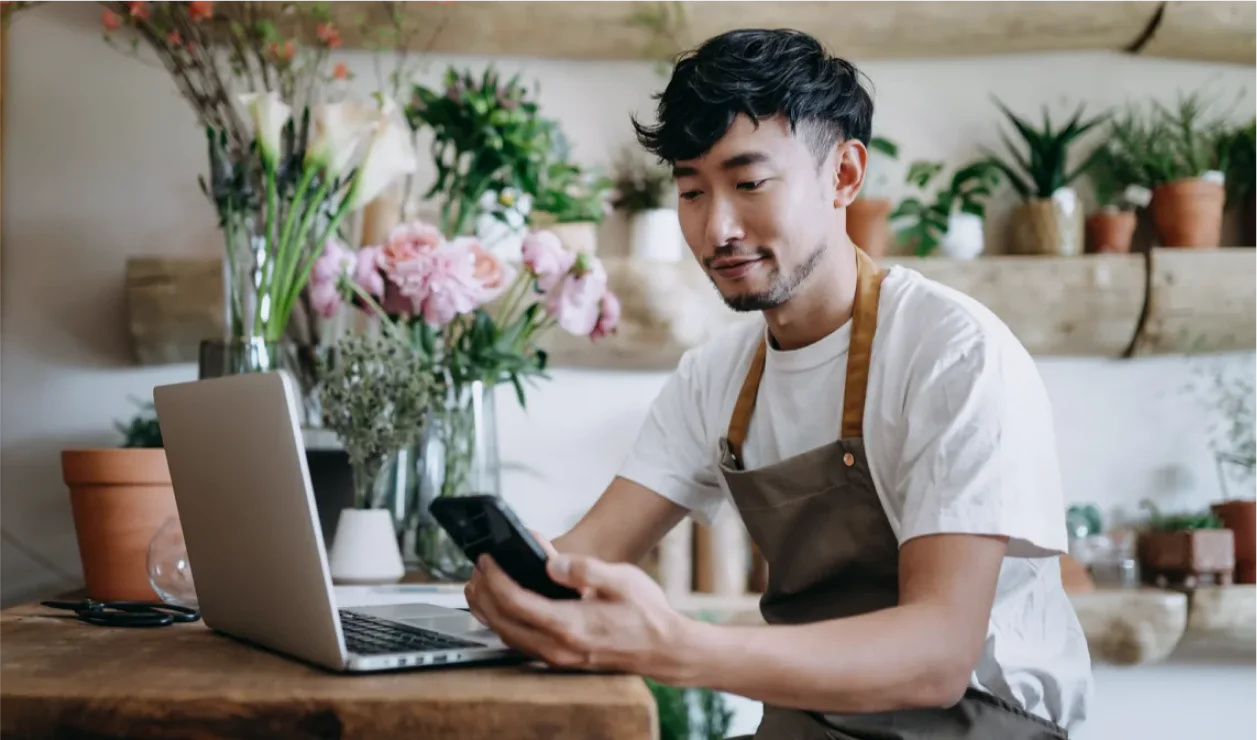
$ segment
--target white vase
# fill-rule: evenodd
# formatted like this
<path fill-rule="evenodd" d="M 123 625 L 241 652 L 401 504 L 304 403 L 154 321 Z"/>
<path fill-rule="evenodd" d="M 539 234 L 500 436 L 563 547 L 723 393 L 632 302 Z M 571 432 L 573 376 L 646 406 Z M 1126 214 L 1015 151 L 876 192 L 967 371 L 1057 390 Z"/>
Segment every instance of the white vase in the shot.
<path fill-rule="evenodd" d="M 386 509 L 362 509 L 346 508 L 341 511 L 329 556 L 329 564 L 333 582 L 340 584 L 372 584 L 395 583 L 403 577 L 405 572 L 391 514 Z"/>
<path fill-rule="evenodd" d="M 939 245 L 939 251 L 945 256 L 951 259 L 964 260 L 974 259 L 981 254 L 984 248 L 984 220 L 975 214 L 960 212 L 949 215 L 948 228 Z"/>
<path fill-rule="evenodd" d="M 672 209 L 652 209 L 634 214 L 630 224 L 630 256 L 635 259 L 663 262 L 679 262 L 685 257 L 686 244 L 680 228 L 677 211 Z"/>

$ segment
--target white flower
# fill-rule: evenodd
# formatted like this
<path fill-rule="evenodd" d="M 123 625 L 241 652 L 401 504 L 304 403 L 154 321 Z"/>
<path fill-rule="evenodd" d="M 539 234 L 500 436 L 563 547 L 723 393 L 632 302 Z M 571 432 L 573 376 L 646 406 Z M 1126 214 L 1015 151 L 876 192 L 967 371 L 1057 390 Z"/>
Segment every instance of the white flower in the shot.
<path fill-rule="evenodd" d="M 245 105 L 252 120 L 254 133 L 264 160 L 272 163 L 277 160 L 283 128 L 291 117 L 291 107 L 281 101 L 278 92 L 268 93 L 246 93 L 238 95 L 239 101 Z"/>
<path fill-rule="evenodd" d="M 401 177 L 414 172 L 418 164 L 416 154 L 411 142 L 409 128 L 395 116 L 397 108 L 391 99 L 384 98 L 378 112 L 373 131 L 367 146 L 366 154 L 357 175 L 357 180 L 349 207 L 352 211 L 371 201 Z"/>
<path fill-rule="evenodd" d="M 321 165 L 326 168 L 328 176 L 334 178 L 343 172 L 351 162 L 361 141 L 370 131 L 375 120 L 371 110 L 363 106 L 350 103 L 336 103 L 318 107 L 312 118 L 313 137 L 307 152 L 307 160 Z"/>

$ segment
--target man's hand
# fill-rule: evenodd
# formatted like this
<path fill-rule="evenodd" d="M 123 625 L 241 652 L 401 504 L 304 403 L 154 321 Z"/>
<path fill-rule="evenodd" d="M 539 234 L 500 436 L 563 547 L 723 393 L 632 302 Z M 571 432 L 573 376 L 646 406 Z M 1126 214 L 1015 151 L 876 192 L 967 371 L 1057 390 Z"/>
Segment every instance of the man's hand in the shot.
<path fill-rule="evenodd" d="M 558 667 L 625 672 L 669 682 L 681 682 L 687 678 L 687 632 L 693 622 L 673 610 L 661 588 L 641 569 L 629 564 L 611 564 L 588 556 L 551 554 L 549 572 L 553 580 L 581 592 L 581 600 L 551 600 L 518 586 L 488 555 L 481 558 L 477 575 L 467 588 L 473 612 L 509 646 Z"/>

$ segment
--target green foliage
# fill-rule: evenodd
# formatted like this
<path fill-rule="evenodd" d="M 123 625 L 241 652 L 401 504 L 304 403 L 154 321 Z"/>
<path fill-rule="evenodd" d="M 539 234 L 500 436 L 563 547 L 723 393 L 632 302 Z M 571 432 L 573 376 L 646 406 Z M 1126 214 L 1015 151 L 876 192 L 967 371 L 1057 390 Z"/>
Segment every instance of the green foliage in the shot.
<path fill-rule="evenodd" d="M 667 168 L 650 163 L 629 149 L 624 149 L 617 163 L 616 176 L 614 181 L 615 195 L 611 203 L 614 208 L 629 214 L 638 213 L 663 207 L 667 191 L 673 182 L 673 177 Z"/>
<path fill-rule="evenodd" d="M 686 689 L 669 686 L 650 679 L 645 680 L 655 698 L 659 718 L 660 740 L 723 740 L 727 735 L 732 719 L 732 711 L 719 693 L 710 689 Z"/>
<path fill-rule="evenodd" d="M 115 427 L 124 437 L 122 448 L 162 448 L 164 445 L 153 402 L 142 403 L 136 402 L 140 409 L 139 413 L 126 424 L 115 422 Z"/>
<path fill-rule="evenodd" d="M 686 23 L 684 2 L 662 2 L 634 3 L 634 10 L 626 20 L 626 25 L 640 29 L 649 36 L 641 51 L 643 58 L 655 61 L 655 72 L 665 78 L 671 70 L 670 60 L 675 53 L 685 46 L 683 34 Z"/>
<path fill-rule="evenodd" d="M 446 70 L 442 92 L 419 85 L 414 86 L 412 102 L 406 106 L 407 121 L 415 131 L 426 125 L 433 131 L 433 139 L 430 150 L 438 177 L 424 197 L 442 199 L 441 226 L 443 233 L 450 237 L 469 234 L 473 231 L 482 198 L 486 192 L 514 190 L 536 196 L 541 190 L 557 124 L 541 116 L 537 105 L 517 75 L 503 82 L 491 64 L 478 80 L 468 71 Z"/>
<path fill-rule="evenodd" d="M 957 170 L 948 185 L 937 192 L 931 202 L 917 197 L 909 197 L 900 202 L 890 216 L 891 221 L 906 220 L 906 226 L 901 227 L 897 232 L 901 241 L 912 246 L 918 255 L 926 256 L 935 250 L 947 232 L 949 216 L 960 211 L 981 217 L 985 216 L 985 202 L 999 182 L 1000 169 L 988 160 L 980 160 Z M 943 163 L 917 161 L 909 165 L 906 180 L 909 184 L 922 191 L 944 170 Z"/>
<path fill-rule="evenodd" d="M 1162 514 L 1151 501 L 1145 500 L 1140 505 L 1149 511 L 1148 527 L 1151 531 L 1162 532 L 1188 531 L 1224 528 L 1221 520 L 1209 510 L 1168 515 Z"/>
<path fill-rule="evenodd" d="M 398 337 L 388 333 L 381 336 L 348 335 L 319 359 L 321 384 L 320 395 L 327 427 L 338 435 L 345 447 L 354 476 L 356 508 L 371 508 L 376 504 L 371 494 L 375 479 L 385 462 L 400 449 L 414 441 L 423 428 L 433 398 L 434 378 L 410 347 Z"/>
<path fill-rule="evenodd" d="M 1055 130 L 1047 107 L 1043 108 L 1042 129 L 1036 129 L 1031 123 L 1015 114 L 996 98 L 995 103 L 1017 130 L 1025 146 L 1025 154 L 1001 131 L 1001 138 L 1009 151 L 1010 159 L 1004 160 L 992 154 L 991 161 L 997 166 L 1022 199 L 1049 198 L 1060 188 L 1070 185 L 1090 164 L 1090 160 L 1096 156 L 1097 149 L 1082 163 L 1072 170 L 1067 168 L 1071 148 L 1086 133 L 1106 119 L 1106 114 L 1083 121 L 1084 106 L 1080 105 L 1064 127 Z"/>
<path fill-rule="evenodd" d="M 602 222 L 610 206 L 610 198 L 613 181 L 608 177 L 569 161 L 563 157 L 547 165 L 540 189 L 533 201 L 532 208 L 536 223 Z"/>
<path fill-rule="evenodd" d="M 1221 117 L 1210 114 L 1199 92 L 1180 97 L 1173 109 L 1154 101 L 1147 109 L 1131 104 L 1112 120 L 1104 155 L 1098 155 L 1097 164 L 1103 168 L 1105 177 L 1123 187 L 1130 185 L 1139 185 L 1150 190 L 1176 180 L 1198 177 L 1211 170 L 1226 171 L 1231 142 L 1226 125 Z"/>
<path fill-rule="evenodd" d="M 1257 119 L 1250 119 L 1249 123 L 1232 132 L 1228 147 L 1228 166 L 1226 176 L 1226 182 L 1228 194 L 1228 205 L 1234 205 L 1244 198 L 1252 196 L 1255 187 L 1254 180 L 1257 175 L 1257 162 L 1255 138 L 1257 134 Z"/>
<path fill-rule="evenodd" d="M 893 141 L 887 138 L 876 136 L 870 138 L 869 150 L 878 151 L 890 158 L 894 159 L 898 157 L 898 145 Z"/>

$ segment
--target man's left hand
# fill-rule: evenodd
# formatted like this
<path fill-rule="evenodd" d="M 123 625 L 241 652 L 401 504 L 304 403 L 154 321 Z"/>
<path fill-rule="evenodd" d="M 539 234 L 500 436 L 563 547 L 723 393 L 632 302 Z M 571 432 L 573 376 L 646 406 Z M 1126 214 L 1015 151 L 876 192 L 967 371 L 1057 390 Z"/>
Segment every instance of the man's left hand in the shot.
<path fill-rule="evenodd" d="M 482 620 L 509 646 L 558 667 L 625 672 L 669 682 L 682 682 L 687 672 L 685 661 L 689 639 L 687 634 L 694 622 L 673 610 L 659 585 L 639 568 L 628 564 L 615 564 L 580 555 L 557 555 L 550 557 L 548 570 L 552 579 L 583 594 L 580 600 L 552 600 L 519 586 L 488 556 L 482 556 L 477 566 L 483 574 L 472 596 Z"/>

